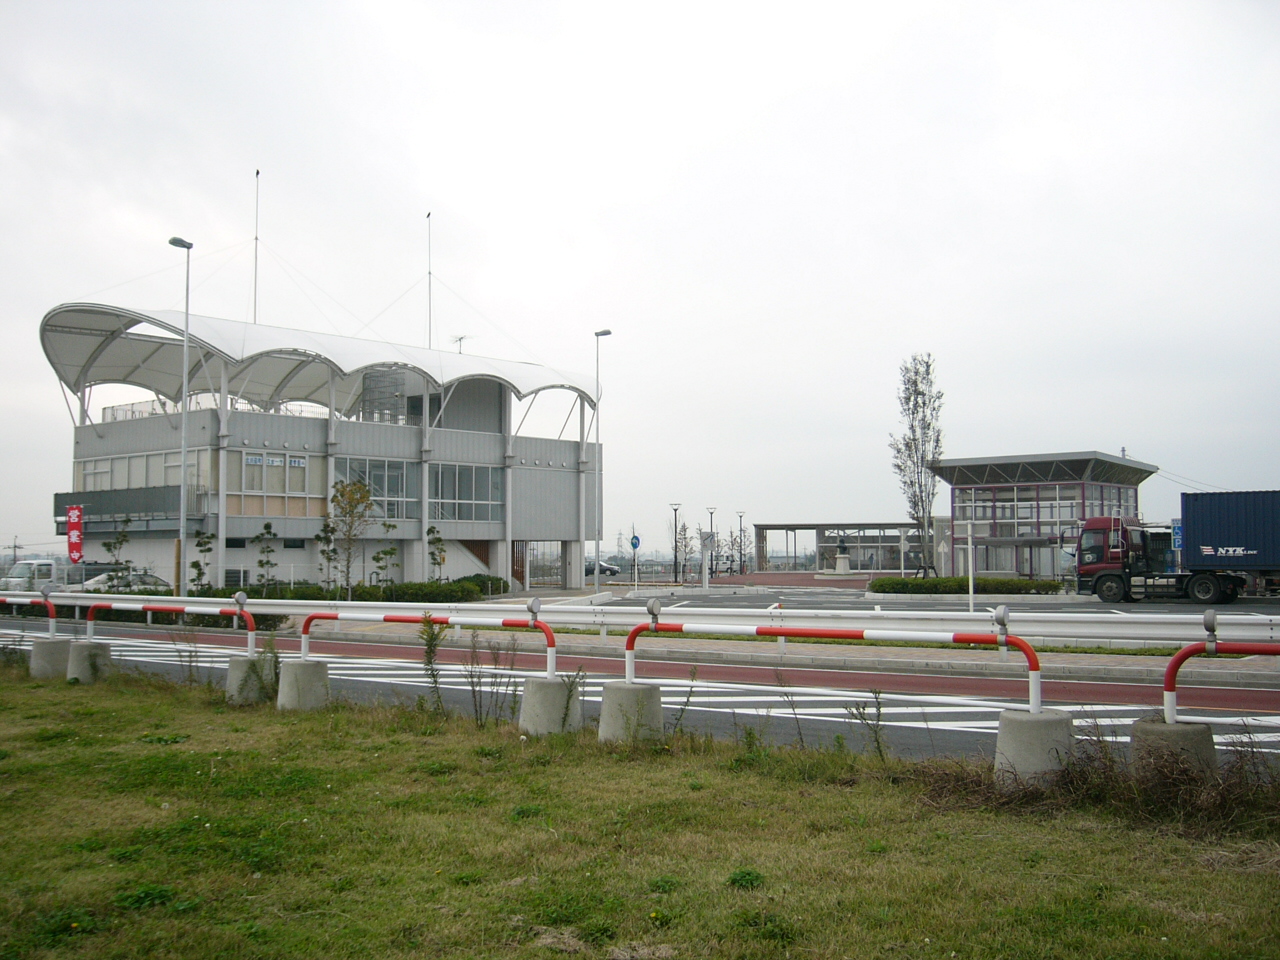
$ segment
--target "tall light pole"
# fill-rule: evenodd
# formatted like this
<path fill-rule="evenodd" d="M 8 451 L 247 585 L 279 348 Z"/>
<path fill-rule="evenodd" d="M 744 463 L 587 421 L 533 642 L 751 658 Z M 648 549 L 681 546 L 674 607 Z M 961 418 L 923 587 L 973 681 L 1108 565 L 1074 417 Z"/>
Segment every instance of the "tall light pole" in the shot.
<path fill-rule="evenodd" d="M 716 544 L 714 522 L 714 513 L 718 507 L 706 507 L 710 520 L 711 545 L 710 556 L 711 561 L 710 570 L 710 576 L 714 578 L 715 570 Z"/>
<path fill-rule="evenodd" d="M 741 577 L 745 572 L 744 566 L 745 548 L 743 518 L 746 511 L 736 511 L 739 521 L 739 556 L 738 573 Z"/>
<path fill-rule="evenodd" d="M 183 359 L 181 410 L 181 465 L 179 519 L 180 524 L 179 549 L 179 568 L 174 587 L 177 596 L 186 595 L 187 532 L 188 495 L 187 488 L 188 436 L 189 354 L 190 258 L 193 244 L 179 237 L 172 237 L 168 244 L 185 250 L 186 267 L 182 361 Z M 219 535 L 224 535 L 220 529 Z"/>
<path fill-rule="evenodd" d="M 596 527 L 594 578 L 594 592 L 600 593 L 601 544 L 603 520 L 602 491 L 602 452 L 600 444 L 600 399 L 601 395 L 600 374 L 600 342 L 601 338 L 611 335 L 611 330 L 606 328 L 595 332 L 596 360 L 596 397 L 595 414 L 596 436 Z"/>
<path fill-rule="evenodd" d="M 678 512 L 682 504 L 678 503 L 669 504 L 673 510 L 673 583 L 679 584 L 681 582 L 677 570 L 679 542 Z"/>

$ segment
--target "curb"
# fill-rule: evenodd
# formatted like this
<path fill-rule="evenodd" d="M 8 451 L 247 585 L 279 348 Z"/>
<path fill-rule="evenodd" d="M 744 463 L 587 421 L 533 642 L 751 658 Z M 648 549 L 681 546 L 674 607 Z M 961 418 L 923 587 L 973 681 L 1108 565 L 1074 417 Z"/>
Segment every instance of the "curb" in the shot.
<path fill-rule="evenodd" d="M 1038 603 L 1098 603 L 1095 595 L 1066 594 L 974 594 L 975 606 L 980 603 L 1021 603 L 1025 602 Z M 875 593 L 867 591 L 862 599 L 873 601 L 932 601 L 968 602 L 969 593 L 947 594 L 887 593 Z"/>

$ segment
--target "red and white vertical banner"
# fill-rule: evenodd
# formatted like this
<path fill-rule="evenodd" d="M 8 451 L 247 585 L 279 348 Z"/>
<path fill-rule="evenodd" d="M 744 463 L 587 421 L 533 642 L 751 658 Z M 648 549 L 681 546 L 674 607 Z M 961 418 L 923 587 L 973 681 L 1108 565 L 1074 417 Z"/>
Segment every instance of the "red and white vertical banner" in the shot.
<path fill-rule="evenodd" d="M 81 562 L 83 558 L 83 506 L 68 506 L 67 511 L 67 544 L 69 561 L 74 564 Z"/>

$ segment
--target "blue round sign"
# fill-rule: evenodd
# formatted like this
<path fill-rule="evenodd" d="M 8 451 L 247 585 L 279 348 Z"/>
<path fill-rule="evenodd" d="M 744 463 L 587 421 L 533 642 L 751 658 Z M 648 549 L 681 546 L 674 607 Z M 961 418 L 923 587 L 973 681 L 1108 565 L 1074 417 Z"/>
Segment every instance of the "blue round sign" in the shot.
<path fill-rule="evenodd" d="M 635 535 L 631 538 L 631 545 L 633 550 L 638 550 L 641 542 L 639 536 Z"/>

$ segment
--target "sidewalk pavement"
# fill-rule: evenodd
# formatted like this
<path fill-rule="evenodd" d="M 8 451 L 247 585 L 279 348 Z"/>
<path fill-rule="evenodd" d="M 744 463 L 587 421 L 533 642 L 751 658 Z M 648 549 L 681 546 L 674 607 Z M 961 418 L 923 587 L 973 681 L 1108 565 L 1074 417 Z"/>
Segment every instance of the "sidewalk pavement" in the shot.
<path fill-rule="evenodd" d="M 902 646 L 866 646 L 788 641 L 784 654 L 776 641 L 710 640 L 644 635 L 637 640 L 637 659 L 678 662 L 730 664 L 770 668 L 813 668 L 857 672 L 979 677 L 1025 678 L 1027 662 L 1017 650 L 1010 650 L 1006 660 L 993 648 L 942 649 Z M 1162 684 L 1168 657 L 1123 654 L 1073 653 L 1041 653 L 1042 679 L 1119 683 Z M 1179 672 L 1179 686 L 1206 686 L 1280 690 L 1280 657 L 1259 656 L 1232 658 L 1198 656 L 1188 661 Z M 343 622 L 341 631 L 330 631 L 326 622 L 315 624 L 312 639 L 418 644 L 416 625 L 373 623 L 366 625 Z M 621 664 L 624 658 L 625 636 L 612 634 L 605 640 L 596 635 L 557 634 L 557 650 L 560 655 L 615 659 Z M 524 632 L 513 635 L 520 652 L 538 653 L 546 649 L 542 638 Z M 467 646 L 469 632 L 458 641 L 450 629 L 444 645 L 451 647 Z M 480 632 L 482 644 L 500 634 L 499 630 Z"/>

